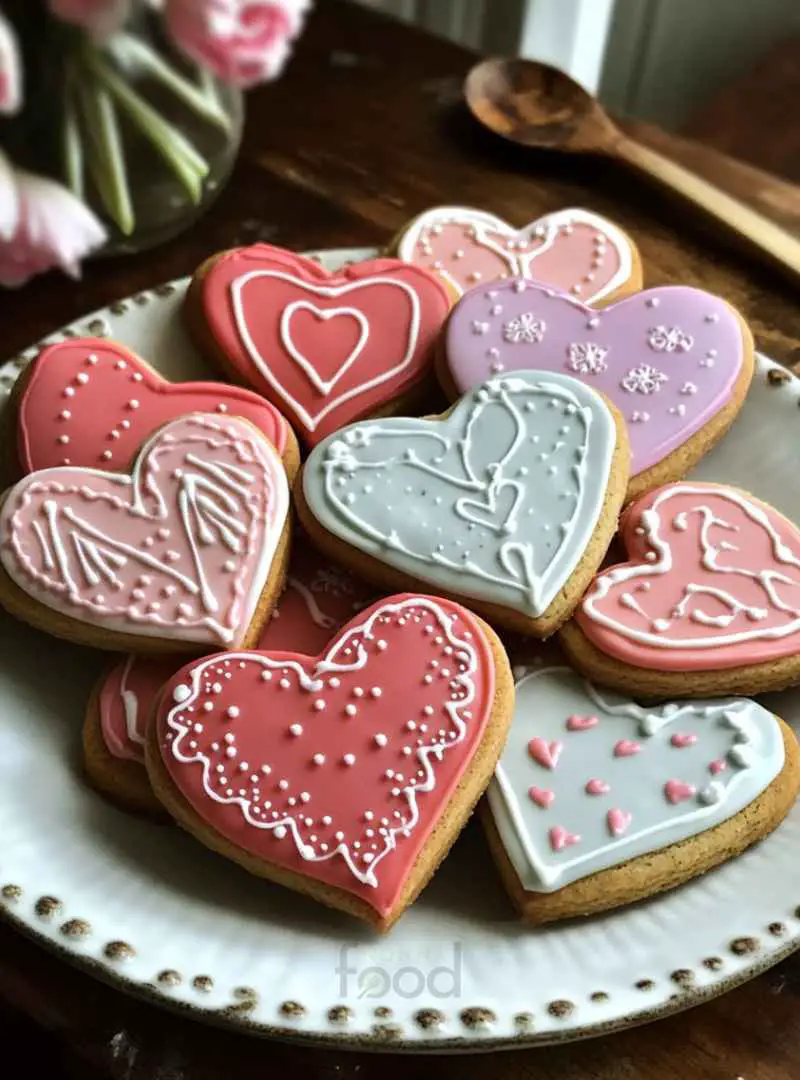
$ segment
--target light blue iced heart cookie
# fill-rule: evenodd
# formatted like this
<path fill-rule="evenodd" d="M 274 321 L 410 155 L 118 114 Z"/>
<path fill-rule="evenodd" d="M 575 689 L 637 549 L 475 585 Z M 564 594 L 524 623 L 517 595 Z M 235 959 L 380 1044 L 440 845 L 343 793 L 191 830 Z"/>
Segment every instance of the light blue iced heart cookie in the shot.
<path fill-rule="evenodd" d="M 464 396 L 444 419 L 388 418 L 353 424 L 325 440 L 311 454 L 304 469 L 300 509 L 312 515 L 312 537 L 324 544 L 332 536 L 396 571 L 396 583 L 423 582 L 442 592 L 492 606 L 495 618 L 534 633 L 549 633 L 570 614 L 611 540 L 627 477 L 627 443 L 610 406 L 596 391 L 565 375 L 523 372 L 490 380 Z M 354 562 L 367 575 L 371 566 Z"/>
<path fill-rule="evenodd" d="M 510 736 L 487 794 L 490 838 L 511 883 L 514 898 L 530 921 L 541 922 L 616 906 L 682 882 L 737 853 L 774 828 L 788 810 L 797 788 L 796 745 L 786 727 L 794 761 L 782 797 L 741 815 L 778 778 L 787 762 L 784 727 L 766 708 L 746 698 L 689 701 L 646 707 L 591 685 L 567 668 L 528 669 L 517 674 L 515 712 Z M 709 841 L 696 857 L 684 847 L 680 856 L 665 860 L 641 859 L 638 871 L 610 878 L 602 873 L 655 852 L 664 852 L 741 814 L 740 824 L 728 841 Z"/>

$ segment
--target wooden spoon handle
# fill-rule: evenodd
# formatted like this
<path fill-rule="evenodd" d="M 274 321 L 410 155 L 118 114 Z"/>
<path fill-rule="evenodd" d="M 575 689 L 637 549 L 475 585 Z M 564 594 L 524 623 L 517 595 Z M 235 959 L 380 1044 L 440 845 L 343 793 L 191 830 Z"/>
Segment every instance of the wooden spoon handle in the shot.
<path fill-rule="evenodd" d="M 654 150 L 626 137 L 616 144 L 615 151 L 618 156 L 689 200 L 765 253 L 772 262 L 800 277 L 800 241 L 770 220 L 699 176 Z"/>

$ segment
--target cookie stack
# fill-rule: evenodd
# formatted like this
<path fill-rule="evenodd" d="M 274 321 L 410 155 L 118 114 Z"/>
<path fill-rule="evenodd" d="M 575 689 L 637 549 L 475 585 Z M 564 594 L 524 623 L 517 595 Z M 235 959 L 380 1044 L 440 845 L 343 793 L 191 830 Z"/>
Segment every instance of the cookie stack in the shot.
<path fill-rule="evenodd" d="M 310 259 L 265 244 L 224 252 L 199 267 L 186 294 L 184 316 L 196 345 L 234 381 L 172 384 L 120 343 L 77 338 L 45 348 L 19 380 L 0 430 L 6 465 L 20 477 L 0 505 L 0 604 L 40 630 L 120 654 L 90 697 L 84 729 L 86 772 L 97 790 L 130 811 L 174 819 L 204 843 L 254 872 L 386 929 L 415 901 L 478 803 L 497 867 L 519 911 L 533 923 L 603 910 L 673 887 L 739 853 L 781 823 L 800 787 L 800 758 L 790 728 L 750 696 L 800 679 L 800 537 L 794 524 L 743 490 L 683 479 L 733 422 L 753 378 L 753 340 L 742 318 L 724 300 L 688 286 L 641 290 L 641 264 L 633 242 L 619 228 L 589 211 L 563 210 L 520 230 L 482 211 L 443 206 L 418 217 L 392 244 L 392 255 L 328 273 Z"/>

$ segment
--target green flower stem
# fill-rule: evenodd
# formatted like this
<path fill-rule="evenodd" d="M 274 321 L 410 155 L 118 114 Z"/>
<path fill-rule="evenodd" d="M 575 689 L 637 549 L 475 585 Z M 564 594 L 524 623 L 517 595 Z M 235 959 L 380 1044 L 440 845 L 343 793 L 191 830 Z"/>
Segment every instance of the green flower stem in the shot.
<path fill-rule="evenodd" d="M 79 121 L 73 95 L 71 74 L 67 74 L 63 136 L 63 146 L 64 172 L 67 185 L 75 196 L 81 201 L 85 201 L 84 180 L 84 160 L 83 143 L 80 131 Z"/>
<path fill-rule="evenodd" d="M 109 93 L 93 79 L 84 74 L 80 81 L 74 80 L 84 121 L 84 130 L 87 140 L 89 170 L 105 207 L 123 235 L 132 235 L 136 222 L 129 184 L 116 107 Z"/>
<path fill-rule="evenodd" d="M 106 44 L 106 48 L 122 65 L 137 65 L 173 92 L 184 104 L 198 115 L 227 133 L 231 128 L 230 118 L 214 96 L 210 95 L 205 87 L 196 86 L 181 74 L 147 44 L 129 33 L 118 33 Z"/>
<path fill-rule="evenodd" d="M 203 181 L 210 171 L 208 163 L 197 151 L 188 139 L 174 126 L 166 121 L 116 74 L 93 48 L 87 48 L 83 54 L 87 65 L 95 76 L 99 84 L 112 95 L 117 104 L 166 161 L 176 175 L 195 204 L 201 201 L 203 189 Z"/>

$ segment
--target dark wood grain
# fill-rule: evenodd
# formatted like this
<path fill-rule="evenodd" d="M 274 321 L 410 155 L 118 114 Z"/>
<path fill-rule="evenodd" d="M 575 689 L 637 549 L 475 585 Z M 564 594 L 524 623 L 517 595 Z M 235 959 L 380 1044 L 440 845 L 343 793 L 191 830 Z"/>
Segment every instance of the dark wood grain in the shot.
<path fill-rule="evenodd" d="M 243 152 L 232 181 L 208 215 L 188 233 L 158 250 L 123 260 L 93 263 L 78 284 L 51 275 L 18 292 L 0 294 L 0 353 L 9 356 L 58 325 L 117 298 L 191 270 L 213 250 L 262 238 L 297 248 L 384 243 L 412 215 L 434 203 L 449 201 L 482 206 L 520 223 L 562 206 L 583 204 L 615 218 L 640 243 L 647 283 L 684 282 L 720 292 L 740 308 L 753 326 L 760 347 L 784 363 L 800 360 L 800 291 L 765 270 L 687 208 L 611 162 L 519 150 L 480 130 L 460 102 L 460 86 L 475 58 L 464 51 L 336 0 L 321 0 L 296 58 L 279 84 L 261 89 L 251 97 Z M 17 1012 L 0 1014 L 4 1063 L 23 1051 L 30 1066 L 15 1075 L 143 1080 L 217 1080 L 266 1075 L 369 1080 L 399 1080 L 409 1072 L 485 1080 L 673 1080 L 678 1074 L 694 1080 L 796 1080 L 800 1058 L 800 961 L 793 959 L 722 998 L 660 1023 L 580 1044 L 483 1057 L 419 1061 L 293 1048 L 208 1029 L 128 998 L 75 971 L 6 928 L 0 926 L 0 998 Z M 21 1013 L 58 1037 L 53 1043 L 17 1022 Z"/>

